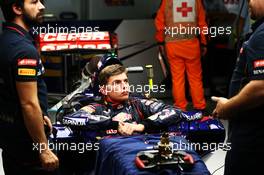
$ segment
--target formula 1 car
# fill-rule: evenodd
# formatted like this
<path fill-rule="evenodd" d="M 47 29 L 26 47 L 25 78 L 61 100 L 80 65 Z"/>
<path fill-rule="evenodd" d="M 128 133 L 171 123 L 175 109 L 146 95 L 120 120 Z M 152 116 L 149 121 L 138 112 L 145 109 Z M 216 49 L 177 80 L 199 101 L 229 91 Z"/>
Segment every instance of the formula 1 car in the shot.
<path fill-rule="evenodd" d="M 119 136 L 116 130 L 108 129 L 110 130 L 91 130 L 84 127 L 93 120 L 81 115 L 75 116 L 67 115 L 75 112 L 84 106 L 94 102 L 100 101 L 101 97 L 98 93 L 97 76 L 102 69 L 108 65 L 115 64 L 123 64 L 116 57 L 115 55 L 108 54 L 101 57 L 98 61 L 98 63 L 94 63 L 95 68 L 91 69 L 91 63 L 90 63 L 84 67 L 82 74 L 84 80 L 80 87 L 67 96 L 52 108 L 51 111 L 55 112 L 56 119 L 53 128 L 53 133 L 50 138 L 56 143 L 95 143 L 103 138 Z M 225 136 L 225 131 L 221 122 L 215 119 L 203 117 L 202 119 L 190 121 L 183 121 L 175 125 L 170 126 L 170 127 L 158 132 L 168 132 L 176 134 L 186 138 L 191 142 L 213 142 L 218 143 L 223 141 Z M 160 157 L 159 150 L 155 149 L 154 150 L 145 152 L 139 152 L 136 161 L 139 168 L 155 168 L 158 162 L 162 161 L 161 166 L 177 165 L 179 170 L 187 168 L 192 165 L 192 159 L 188 154 L 183 151 L 173 151 L 169 157 Z M 95 159 L 95 153 L 91 152 L 80 154 L 77 152 L 58 150 L 57 152 L 61 162 L 61 169 L 65 169 L 65 172 L 73 172 L 73 174 L 79 171 L 87 171 L 87 161 L 90 161 L 90 164 L 94 163 L 93 158 Z M 186 115 L 192 116 L 195 118 L 201 118 L 201 112 L 193 113 L 186 112 Z M 141 94 L 134 93 L 130 95 L 139 98 L 148 98 Z M 103 116 L 97 119 L 102 121 L 104 120 Z"/>
<path fill-rule="evenodd" d="M 94 141 L 98 138 L 117 135 L 117 131 L 111 130 L 103 130 L 99 131 L 87 130 L 85 126 L 88 123 L 94 120 L 88 118 L 81 115 L 76 116 L 72 116 L 66 115 L 72 113 L 78 110 L 82 107 L 94 102 L 100 101 L 101 99 L 100 95 L 97 93 L 99 88 L 97 82 L 97 77 L 100 71 L 105 67 L 112 64 L 122 64 L 120 60 L 116 56 L 112 54 L 107 54 L 100 57 L 98 57 L 84 67 L 82 74 L 84 78 L 86 83 L 80 86 L 77 90 L 70 94 L 54 107 L 52 107 L 56 109 L 56 123 L 54 126 L 54 131 L 53 138 L 57 140 L 61 140 L 68 139 L 73 137 L 80 138 L 85 138 L 85 140 L 89 141 L 93 140 Z M 195 142 L 213 142 L 218 143 L 223 141 L 225 136 L 225 132 L 224 128 L 222 124 L 219 120 L 208 117 L 204 117 L 200 119 L 189 121 L 183 121 L 166 129 L 165 131 L 172 132 L 177 132 L 184 136 L 189 140 Z M 194 118 L 201 118 L 202 115 L 201 112 L 186 112 L 186 115 L 191 116 Z M 132 96 L 139 98 L 147 98 L 142 94 L 131 93 L 131 97 Z M 102 117 L 96 120 L 102 120 L 103 122 L 104 118 Z"/>

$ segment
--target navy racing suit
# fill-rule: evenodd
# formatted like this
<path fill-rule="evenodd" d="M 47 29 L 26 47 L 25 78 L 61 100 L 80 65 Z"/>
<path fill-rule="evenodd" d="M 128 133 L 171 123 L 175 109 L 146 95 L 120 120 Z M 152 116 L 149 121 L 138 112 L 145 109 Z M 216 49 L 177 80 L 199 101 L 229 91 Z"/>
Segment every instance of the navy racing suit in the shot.
<path fill-rule="evenodd" d="M 74 113 L 67 115 L 62 119 L 62 123 L 67 126 L 71 126 L 80 127 L 84 129 L 100 131 L 99 130 L 118 130 L 118 124 L 120 121 L 125 122 L 137 124 L 143 124 L 145 128 L 145 132 L 149 132 L 154 131 L 165 129 L 169 126 L 178 123 L 183 120 L 193 120 L 198 119 L 202 117 L 202 113 L 197 113 L 193 115 L 189 115 L 174 107 L 167 105 L 162 102 L 154 100 L 142 99 L 134 97 L 130 97 L 128 100 L 123 103 L 119 104 L 115 104 L 105 101 L 102 103 L 94 103 L 86 106 Z M 117 115 L 122 114 L 124 115 Z"/>

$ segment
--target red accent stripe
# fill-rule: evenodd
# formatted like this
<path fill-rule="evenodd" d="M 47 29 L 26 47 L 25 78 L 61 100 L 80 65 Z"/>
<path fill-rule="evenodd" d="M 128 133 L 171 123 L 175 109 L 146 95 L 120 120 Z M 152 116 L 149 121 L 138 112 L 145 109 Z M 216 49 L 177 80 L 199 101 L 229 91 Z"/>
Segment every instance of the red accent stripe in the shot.
<path fill-rule="evenodd" d="M 145 166 L 142 160 L 138 157 L 136 157 L 135 162 L 136 166 L 140 169 L 144 169 L 145 167 Z"/>
<path fill-rule="evenodd" d="M 15 27 L 7 26 L 6 28 L 13 30 L 19 33 L 20 35 L 25 36 L 24 33 L 23 33 L 16 28 Z"/>
<path fill-rule="evenodd" d="M 203 118 L 199 121 L 204 122 L 210 120 L 211 118 L 207 116 L 203 116 Z"/>

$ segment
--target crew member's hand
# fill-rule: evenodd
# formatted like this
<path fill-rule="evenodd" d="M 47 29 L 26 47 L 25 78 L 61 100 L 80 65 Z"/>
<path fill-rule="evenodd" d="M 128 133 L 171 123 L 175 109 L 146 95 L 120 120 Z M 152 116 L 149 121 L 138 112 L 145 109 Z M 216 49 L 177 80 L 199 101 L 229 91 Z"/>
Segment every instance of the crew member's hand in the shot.
<path fill-rule="evenodd" d="M 222 119 L 226 119 L 230 116 L 228 116 L 228 112 L 225 109 L 225 105 L 229 100 L 223 97 L 214 97 L 214 95 L 211 99 L 217 103 L 216 107 L 213 112 L 212 115 L 213 117 Z"/>
<path fill-rule="evenodd" d="M 207 47 L 205 46 L 201 46 L 201 55 L 204 56 L 207 54 Z"/>
<path fill-rule="evenodd" d="M 49 149 L 44 149 L 46 150 L 41 151 L 40 156 L 40 161 L 43 168 L 48 171 L 53 171 L 59 167 L 59 161 L 56 155 Z"/>
<path fill-rule="evenodd" d="M 162 54 L 165 53 L 165 49 L 164 42 L 162 45 L 160 42 L 159 49 L 159 50 Z"/>
<path fill-rule="evenodd" d="M 44 125 L 48 126 L 49 130 L 49 134 L 52 134 L 52 125 L 51 121 L 48 116 L 44 116 Z"/>
<path fill-rule="evenodd" d="M 133 134 L 134 130 L 133 126 L 131 124 L 122 122 L 121 120 L 119 123 L 118 130 L 118 131 L 121 135 L 125 135 L 128 136 Z"/>

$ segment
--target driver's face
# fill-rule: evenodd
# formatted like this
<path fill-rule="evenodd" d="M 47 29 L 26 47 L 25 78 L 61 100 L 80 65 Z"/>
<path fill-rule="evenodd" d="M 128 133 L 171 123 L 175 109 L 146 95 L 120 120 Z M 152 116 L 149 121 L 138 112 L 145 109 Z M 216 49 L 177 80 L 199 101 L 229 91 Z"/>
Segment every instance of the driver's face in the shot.
<path fill-rule="evenodd" d="M 128 99 L 129 95 L 129 87 L 128 78 L 125 72 L 121 74 L 112 76 L 108 79 L 108 82 L 105 88 L 106 96 L 112 100 L 116 102 L 122 102 Z"/>

